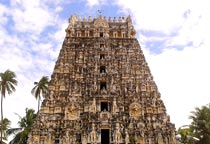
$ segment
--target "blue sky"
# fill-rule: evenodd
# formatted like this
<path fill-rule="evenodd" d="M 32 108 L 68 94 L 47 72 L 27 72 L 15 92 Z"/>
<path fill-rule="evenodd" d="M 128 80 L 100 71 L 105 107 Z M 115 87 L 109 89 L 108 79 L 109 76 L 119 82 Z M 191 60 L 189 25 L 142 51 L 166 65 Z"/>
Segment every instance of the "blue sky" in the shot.
<path fill-rule="evenodd" d="M 16 73 L 19 84 L 15 93 L 7 97 L 4 101 L 4 116 L 12 120 L 12 126 L 16 126 L 18 119 L 14 112 L 24 116 L 25 107 L 37 109 L 37 102 L 30 92 L 33 86 L 33 82 L 38 80 L 44 75 L 50 76 L 51 75 L 65 36 L 65 29 L 68 25 L 68 19 L 71 14 L 75 13 L 79 15 L 88 17 L 89 15 L 93 17 L 98 15 L 97 11 L 101 10 L 103 15 L 114 17 L 131 15 L 137 33 L 137 37 L 139 41 L 155 81 L 161 94 L 161 98 L 164 102 L 172 121 L 178 127 L 182 125 L 189 124 L 188 116 L 194 108 L 210 103 L 209 83 L 210 79 L 209 61 L 210 47 L 210 31 L 209 27 L 210 23 L 210 10 L 208 7 L 207 0 L 137 0 L 70 0 L 66 2 L 66 0 L 0 0 L 0 72 L 4 72 L 6 69 L 10 69 Z"/>

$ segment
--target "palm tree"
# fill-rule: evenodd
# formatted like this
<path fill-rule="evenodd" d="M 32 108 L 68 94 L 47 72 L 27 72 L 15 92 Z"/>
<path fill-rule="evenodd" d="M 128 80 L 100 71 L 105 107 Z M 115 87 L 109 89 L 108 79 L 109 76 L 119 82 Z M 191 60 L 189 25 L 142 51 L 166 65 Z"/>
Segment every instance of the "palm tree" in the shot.
<path fill-rule="evenodd" d="M 202 106 L 201 108 L 195 108 L 195 111 L 191 112 L 193 114 L 188 118 L 192 119 L 192 122 L 190 127 L 195 135 L 195 137 L 199 138 L 200 140 L 196 143 L 201 144 L 202 144 L 206 143 L 204 144 L 210 143 L 210 108 L 206 106 Z"/>
<path fill-rule="evenodd" d="M 195 140 L 193 140 L 197 137 L 194 137 L 194 134 L 191 128 L 190 129 L 190 125 L 185 125 L 181 126 L 178 130 L 177 133 L 181 136 L 179 140 L 182 144 L 194 144 Z"/>
<path fill-rule="evenodd" d="M 1 99 L 1 121 L 3 121 L 3 98 L 5 98 L 7 92 L 9 95 L 16 90 L 15 87 L 16 85 L 17 87 L 18 82 L 17 82 L 15 73 L 9 70 L 7 70 L 3 73 L 0 73 L 0 83 Z M 2 140 L 3 128 L 1 124 L 1 126 L 1 142 L 2 144 Z"/>
<path fill-rule="evenodd" d="M 0 122 L 1 127 L 2 125 L 3 132 L 2 137 L 3 135 L 3 140 L 7 140 L 8 135 L 7 131 L 8 132 L 10 128 L 11 122 L 9 119 L 5 118 L 4 117 L 3 122 Z"/>
<path fill-rule="evenodd" d="M 13 140 L 10 141 L 9 144 L 26 144 L 28 139 L 28 135 L 31 130 L 32 127 L 37 115 L 36 116 L 35 110 L 31 109 L 27 109 L 26 107 L 25 113 L 26 111 L 26 115 L 23 117 L 21 117 L 21 116 L 17 114 L 19 118 L 19 123 L 18 121 L 19 128 L 15 128 L 10 130 L 10 134 L 16 134 Z"/>
<path fill-rule="evenodd" d="M 37 100 L 38 98 L 38 113 L 39 111 L 40 104 L 41 98 L 41 94 L 43 98 L 44 97 L 47 91 L 49 80 L 50 79 L 46 76 L 44 76 L 38 81 L 40 82 L 34 82 L 34 86 L 35 85 L 31 91 L 32 95 L 34 95 Z"/>

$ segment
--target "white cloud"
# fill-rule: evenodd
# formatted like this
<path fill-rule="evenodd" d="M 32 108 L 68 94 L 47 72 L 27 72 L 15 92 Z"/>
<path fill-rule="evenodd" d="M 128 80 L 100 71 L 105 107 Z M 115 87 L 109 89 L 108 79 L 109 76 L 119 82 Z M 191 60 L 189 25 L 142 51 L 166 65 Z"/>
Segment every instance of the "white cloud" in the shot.
<path fill-rule="evenodd" d="M 87 5 L 90 7 L 96 6 L 99 5 L 103 5 L 107 3 L 107 0 L 85 0 L 87 1 Z"/>
<path fill-rule="evenodd" d="M 208 67 L 210 59 L 209 55 L 210 51 L 210 41 L 209 43 L 210 32 L 209 28 L 210 22 L 210 11 L 206 0 L 180 1 L 182 0 L 174 1 L 162 0 L 158 1 L 154 0 L 140 0 L 137 5 L 134 1 L 117 0 L 117 4 L 121 7 L 123 12 L 130 12 L 134 18 L 134 22 L 137 30 L 148 30 L 158 32 L 163 32 L 167 37 L 158 36 L 158 35 L 148 37 L 141 34 L 139 39 L 152 73 L 162 95 L 161 97 L 165 104 L 172 121 L 178 127 L 182 125 L 189 124 L 188 116 L 190 115 L 190 111 L 194 111 L 194 107 L 198 107 L 206 104 L 210 102 L 210 97 L 209 99 L 210 92 L 208 91 L 209 87 L 210 76 L 209 75 L 210 71 Z M 151 42 L 151 40 L 165 40 L 163 43 L 162 53 L 158 54 L 148 50 L 147 48 L 146 42 Z M 183 46 L 178 50 L 177 46 Z M 170 49 L 166 48 L 170 47 Z"/>
<path fill-rule="evenodd" d="M 59 6 L 55 8 L 55 12 L 57 13 L 62 11 L 64 9 L 60 6 Z"/>
<path fill-rule="evenodd" d="M 8 20 L 7 16 L 8 10 L 5 6 L 0 4 L 0 25 L 6 24 Z"/>
<path fill-rule="evenodd" d="M 58 27 L 59 27 L 59 31 L 58 31 L 55 33 L 50 34 L 49 36 L 56 40 L 57 41 L 61 43 L 61 41 L 62 43 L 66 35 L 66 32 L 65 31 L 68 25 L 68 21 L 66 20 L 64 21 L 60 21 Z"/>
<path fill-rule="evenodd" d="M 99 0 L 87 0 L 89 6 L 91 7 L 95 5 L 98 5 L 99 4 Z"/>
<path fill-rule="evenodd" d="M 60 5 L 62 1 L 58 1 L 42 0 L 44 1 L 36 0 L 31 1 L 23 0 L 15 0 L 11 2 L 11 6 L 10 8 L 11 10 L 10 15 L 11 15 L 14 22 L 14 29 L 18 31 L 19 32 L 30 32 L 34 34 L 39 34 L 43 32 L 49 26 L 54 26 L 57 24 L 58 18 L 57 14 L 63 10 L 61 6 Z"/>
<path fill-rule="evenodd" d="M 178 51 L 174 49 L 166 50 L 162 53 L 158 55 L 153 55 L 148 53 L 148 51 L 144 50 L 148 62 L 152 73 L 154 76 L 155 80 L 162 95 L 162 99 L 164 100 L 166 107 L 168 111 L 171 116 L 173 122 L 174 122 L 179 126 L 189 123 L 188 116 L 190 115 L 190 111 L 194 111 L 194 107 L 204 105 L 210 102 L 210 96 L 209 98 L 210 93 L 208 89 L 209 85 L 208 84 L 210 80 L 210 74 L 209 76 L 210 71 L 207 67 L 210 60 L 208 54 L 210 53 L 210 49 L 206 48 L 208 45 L 202 45 L 196 48 L 186 47 L 183 51 Z"/>
<path fill-rule="evenodd" d="M 61 47 L 61 43 L 58 34 L 55 39 L 55 37 L 49 36 L 51 32 L 55 33 L 59 33 L 61 28 L 59 24 L 62 20 L 56 15 L 61 11 L 59 4 L 54 6 L 48 5 L 48 1 L 42 2 L 44 1 L 36 1 L 16 0 L 12 1 L 10 6 L 5 6 L 0 4 L 0 8 L 5 8 L 0 10 L 0 18 L 5 18 L 5 22 L 0 24 L 0 72 L 4 72 L 6 69 L 10 69 L 16 73 L 18 82 L 19 82 L 16 92 L 9 96 L 4 99 L 4 116 L 12 120 L 12 127 L 17 127 L 18 117 L 13 113 L 17 113 L 24 117 L 25 112 L 25 108 L 32 108 L 37 110 L 37 102 L 31 94 L 31 90 L 33 87 L 33 82 L 38 81 L 41 77 L 45 75 L 50 77 L 55 63 L 54 61 L 58 55 L 58 51 Z M 56 12 L 53 8 L 57 8 Z M 51 27 L 53 24 L 53 29 L 50 29 Z M 39 35 L 44 33 L 45 31 L 44 35 Z"/>
<path fill-rule="evenodd" d="M 192 0 L 194 1 L 186 0 L 185 1 L 179 0 L 170 0 L 172 1 L 164 0 L 139 0 L 138 2 L 134 0 L 116 0 L 118 5 L 121 7 L 124 12 L 132 14 L 137 21 L 136 22 L 137 26 L 141 29 L 154 30 L 165 32 L 171 32 L 172 30 L 176 30 L 183 23 L 185 19 L 183 15 L 185 13 L 192 9 L 198 12 L 202 13 L 203 10 L 206 15 L 208 13 L 207 2 L 209 2 L 205 0 L 199 1 L 201 0 Z"/>
<path fill-rule="evenodd" d="M 22 10 L 18 8 L 14 8 L 14 10 L 12 14 L 14 22 L 15 22 L 15 29 L 20 32 L 29 32 L 38 33 L 38 34 L 42 32 L 47 26 L 52 25 L 52 22 L 53 20 L 48 11 L 47 11 L 42 8 L 34 8 L 36 7 L 25 10 Z"/>
<path fill-rule="evenodd" d="M 171 45 L 183 45 L 188 43 L 191 42 L 194 44 L 192 45 L 199 46 L 201 43 L 206 42 L 204 43 L 208 42 L 208 38 L 210 35 L 210 30 L 206 28 L 210 25 L 210 17 L 209 19 L 210 14 L 208 15 L 200 13 L 196 13 L 196 11 L 192 10 L 191 11 L 188 15 L 188 16 L 183 23 L 180 28 L 177 32 L 177 36 L 171 39 L 170 40 L 168 44 Z"/>

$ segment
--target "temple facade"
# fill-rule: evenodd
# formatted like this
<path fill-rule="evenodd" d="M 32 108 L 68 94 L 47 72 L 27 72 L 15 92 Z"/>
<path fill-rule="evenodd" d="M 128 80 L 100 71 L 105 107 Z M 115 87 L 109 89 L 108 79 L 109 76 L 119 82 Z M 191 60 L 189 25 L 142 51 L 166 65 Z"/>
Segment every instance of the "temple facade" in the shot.
<path fill-rule="evenodd" d="M 148 66 L 138 41 L 135 36 L 136 32 L 132 23 L 131 17 L 107 18 L 100 15 L 94 18 L 88 17 L 81 18 L 77 15 L 72 15 L 69 19 L 69 24 L 66 30 L 66 35 L 52 74 L 47 93 L 42 103 L 41 108 L 32 130 L 29 135 L 28 144 L 176 144 L 175 135 L 175 126 L 171 123 L 160 94 L 151 74 Z"/>

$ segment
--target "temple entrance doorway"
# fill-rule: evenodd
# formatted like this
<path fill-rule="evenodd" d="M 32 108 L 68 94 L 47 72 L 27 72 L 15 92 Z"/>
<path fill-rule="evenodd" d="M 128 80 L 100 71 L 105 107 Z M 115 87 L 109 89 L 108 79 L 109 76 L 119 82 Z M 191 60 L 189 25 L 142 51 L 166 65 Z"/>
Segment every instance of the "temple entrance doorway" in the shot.
<path fill-rule="evenodd" d="M 110 144 L 110 135 L 109 137 L 110 133 L 109 135 L 109 129 L 101 129 L 101 144 Z"/>

